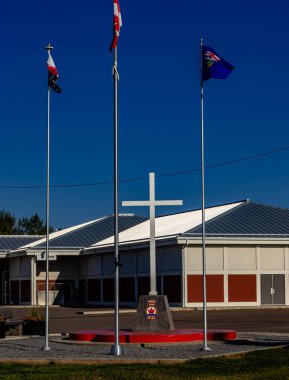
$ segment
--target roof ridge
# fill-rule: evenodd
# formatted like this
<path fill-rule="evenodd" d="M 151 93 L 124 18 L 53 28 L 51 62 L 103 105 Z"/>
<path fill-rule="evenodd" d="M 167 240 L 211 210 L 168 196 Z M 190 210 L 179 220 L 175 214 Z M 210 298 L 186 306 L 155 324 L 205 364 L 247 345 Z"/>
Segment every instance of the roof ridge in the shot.
<path fill-rule="evenodd" d="M 107 218 L 107 216 L 103 217 L 101 217 L 97 219 L 87 222 L 81 223 L 77 225 L 65 228 L 61 230 L 56 231 L 49 234 L 49 240 L 52 241 L 55 239 L 62 237 L 65 235 L 69 235 L 71 233 L 75 232 L 76 230 L 80 230 L 87 226 L 99 221 Z M 44 243 L 46 238 L 46 234 L 36 241 L 28 243 L 21 247 L 20 248 L 28 249 L 32 247 L 35 248 L 39 245 Z M 67 233 L 63 231 L 68 230 Z M 53 234 L 57 236 L 52 236 Z"/>
<path fill-rule="evenodd" d="M 205 221 L 205 225 L 207 226 L 213 222 L 226 215 L 230 214 L 230 213 L 235 211 L 241 207 L 243 207 L 249 203 L 251 203 L 249 199 L 245 200 L 244 199 L 243 203 L 239 204 L 232 208 L 222 213 L 207 221 Z M 200 223 L 200 224 L 193 228 L 190 233 L 194 233 L 192 232 L 197 229 L 201 226 L 202 226 L 202 223 Z M 185 235 L 188 232 L 184 232 Z"/>
<path fill-rule="evenodd" d="M 263 206 L 277 209 L 287 211 L 289 211 L 289 208 L 282 207 L 275 205 L 268 204 L 260 202 L 252 202 L 250 201 L 251 204 L 254 204 Z"/>
<path fill-rule="evenodd" d="M 219 204 L 205 207 L 205 211 L 206 210 L 218 207 L 226 206 L 237 203 L 241 203 L 243 204 L 252 202 L 249 200 L 251 199 L 244 199 L 242 200 L 231 202 Z M 193 209 L 180 212 L 177 212 L 169 214 L 161 215 L 155 218 L 158 218 L 170 216 L 179 214 L 183 214 L 195 211 L 198 211 L 202 209 L 203 208 L 195 208 L 197 209 Z M 240 206 L 239 204 L 238 206 Z"/>
<path fill-rule="evenodd" d="M 81 223 L 77 225 L 66 228 L 70 231 L 68 231 L 62 235 L 57 236 L 52 238 L 48 238 L 51 240 L 57 239 L 59 237 L 63 237 L 63 235 L 68 235 L 76 231 L 80 231 L 88 226 L 106 219 L 110 218 L 112 216 L 104 216 L 87 222 Z M 55 231 L 58 232 L 64 232 L 65 230 L 64 228 L 63 230 Z M 76 227 L 79 226 L 78 228 Z"/>

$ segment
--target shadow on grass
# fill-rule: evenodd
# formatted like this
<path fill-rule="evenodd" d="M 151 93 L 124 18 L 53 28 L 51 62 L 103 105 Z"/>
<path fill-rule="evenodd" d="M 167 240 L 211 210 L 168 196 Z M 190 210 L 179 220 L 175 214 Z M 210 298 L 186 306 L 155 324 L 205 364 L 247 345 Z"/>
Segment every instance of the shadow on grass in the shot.
<path fill-rule="evenodd" d="M 284 346 L 289 345 L 289 340 L 287 341 L 282 340 L 278 341 L 279 340 L 265 339 L 259 340 L 241 339 L 235 339 L 237 340 L 227 341 L 226 344 L 229 345 L 238 345 L 255 346 L 257 347 L 262 346 L 273 347 L 280 346 Z"/>

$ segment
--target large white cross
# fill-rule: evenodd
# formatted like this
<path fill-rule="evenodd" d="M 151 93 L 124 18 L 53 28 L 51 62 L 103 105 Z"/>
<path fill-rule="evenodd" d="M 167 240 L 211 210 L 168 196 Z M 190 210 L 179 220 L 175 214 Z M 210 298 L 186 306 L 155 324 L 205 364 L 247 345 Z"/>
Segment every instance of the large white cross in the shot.
<path fill-rule="evenodd" d="M 157 295 L 156 284 L 156 256 L 155 235 L 155 206 L 163 206 L 178 205 L 182 205 L 184 201 L 180 200 L 171 201 L 169 200 L 159 201 L 155 200 L 155 173 L 149 173 L 149 201 L 123 201 L 121 206 L 149 206 L 150 210 L 150 290 L 149 295 Z"/>

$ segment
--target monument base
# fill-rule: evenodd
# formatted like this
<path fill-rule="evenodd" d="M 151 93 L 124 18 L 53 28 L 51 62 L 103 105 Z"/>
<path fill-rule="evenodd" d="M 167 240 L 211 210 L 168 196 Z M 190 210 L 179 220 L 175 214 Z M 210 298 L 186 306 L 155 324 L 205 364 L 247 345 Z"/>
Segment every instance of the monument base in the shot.
<path fill-rule="evenodd" d="M 137 331 L 151 332 L 160 331 L 172 331 L 175 329 L 168 302 L 167 296 L 163 295 L 142 295 L 139 299 L 135 321 L 135 326 L 134 330 Z"/>

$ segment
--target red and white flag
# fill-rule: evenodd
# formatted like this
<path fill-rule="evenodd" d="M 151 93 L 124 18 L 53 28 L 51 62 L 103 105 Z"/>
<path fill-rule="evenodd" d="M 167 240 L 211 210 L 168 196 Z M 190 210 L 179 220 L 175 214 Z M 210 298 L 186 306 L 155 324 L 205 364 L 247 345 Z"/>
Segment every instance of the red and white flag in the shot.
<path fill-rule="evenodd" d="M 118 0 L 113 0 L 114 2 L 114 8 L 113 27 L 113 39 L 110 48 L 110 50 L 114 49 L 117 45 L 118 40 L 120 32 L 120 28 L 122 27 L 122 20 L 120 8 Z"/>
<path fill-rule="evenodd" d="M 62 91 L 60 87 L 56 84 L 56 82 L 59 78 L 58 70 L 57 69 L 54 62 L 50 52 L 50 50 L 48 50 L 48 58 L 47 62 L 48 72 L 48 86 L 52 88 L 55 92 L 59 93 Z"/>

